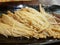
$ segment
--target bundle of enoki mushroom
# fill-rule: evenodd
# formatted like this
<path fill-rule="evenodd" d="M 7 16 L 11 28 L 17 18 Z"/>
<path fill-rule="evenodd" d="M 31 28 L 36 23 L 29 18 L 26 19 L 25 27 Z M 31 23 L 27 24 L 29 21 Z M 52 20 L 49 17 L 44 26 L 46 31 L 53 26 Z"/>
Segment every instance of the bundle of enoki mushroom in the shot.
<path fill-rule="evenodd" d="M 57 23 L 56 18 L 59 22 L 60 21 L 60 19 L 59 19 L 56 17 L 52 15 L 45 12 L 45 11 L 41 6 L 40 4 L 40 12 L 34 9 L 29 7 L 20 9 L 18 10 L 13 13 L 9 11 L 8 10 L 7 14 L 2 14 L 2 17 L 0 19 L 0 34 L 2 34 L 7 37 L 10 36 L 19 37 L 23 37 L 32 38 L 33 37 L 38 39 L 41 38 L 51 37 L 56 38 L 60 38 L 60 26 L 58 21 Z"/>

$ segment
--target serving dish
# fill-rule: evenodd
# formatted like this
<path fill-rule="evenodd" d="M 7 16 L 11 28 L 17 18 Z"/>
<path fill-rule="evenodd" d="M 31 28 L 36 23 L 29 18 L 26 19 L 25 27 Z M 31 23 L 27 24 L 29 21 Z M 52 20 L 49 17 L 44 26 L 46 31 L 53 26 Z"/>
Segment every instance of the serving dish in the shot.
<path fill-rule="evenodd" d="M 38 43 L 39 45 L 42 44 L 50 44 L 60 42 L 60 40 L 59 39 L 55 39 L 51 37 L 52 38 L 47 37 L 46 39 L 37 39 L 33 38 L 29 39 L 24 37 L 18 38 L 20 37 L 15 38 L 17 37 L 10 37 L 12 36 L 6 37 L 2 35 L 0 35 L 0 43 L 14 43 L 27 44 L 32 44 L 30 45 L 35 44 L 37 45 Z M 0 16 L 3 12 L 4 13 L 8 14 L 5 12 L 9 10 L 14 13 L 14 11 L 19 9 L 22 8 L 29 6 L 30 7 L 34 8 L 39 11 L 39 6 L 35 6 L 27 5 L 21 5 L 15 6 L 11 6 L 7 5 L 9 6 L 4 6 L 0 7 Z M 55 11 L 57 10 L 51 11 L 53 10 L 48 7 L 47 9 L 45 6 L 45 9 L 47 12 L 52 13 Z M 57 8 L 59 9 L 58 6 Z M 48 11 L 48 10 L 49 10 L 50 11 Z"/>

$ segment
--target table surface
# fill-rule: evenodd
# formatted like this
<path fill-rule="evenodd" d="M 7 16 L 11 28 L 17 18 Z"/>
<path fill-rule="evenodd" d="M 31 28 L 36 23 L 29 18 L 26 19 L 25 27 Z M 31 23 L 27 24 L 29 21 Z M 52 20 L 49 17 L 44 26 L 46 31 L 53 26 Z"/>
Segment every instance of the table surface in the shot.
<path fill-rule="evenodd" d="M 17 1 L 33 1 L 31 0 L 0 0 L 0 2 L 6 2 Z"/>

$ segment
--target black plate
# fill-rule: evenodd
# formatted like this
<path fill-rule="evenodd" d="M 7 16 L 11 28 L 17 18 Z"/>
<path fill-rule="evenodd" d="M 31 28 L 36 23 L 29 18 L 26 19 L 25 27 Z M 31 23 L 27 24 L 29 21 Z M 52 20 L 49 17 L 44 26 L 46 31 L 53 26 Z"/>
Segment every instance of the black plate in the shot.
<path fill-rule="evenodd" d="M 17 43 L 24 44 L 28 44 L 32 45 L 32 44 L 36 45 L 45 44 L 50 44 L 60 42 L 60 40 L 58 39 L 54 39 L 51 37 L 52 38 L 40 39 L 36 39 L 34 38 L 28 39 L 24 37 L 18 38 L 20 37 L 10 37 L 12 36 L 6 37 L 2 35 L 0 35 L 0 43 Z M 22 7 L 8 5 L 9 6 L 5 6 L 3 4 L 0 8 L 0 14 L 5 13 L 7 13 L 5 12 L 9 10 L 13 12 L 16 10 L 21 8 Z M 26 5 L 23 5 L 23 7 L 24 7 L 28 6 L 36 9 L 37 10 L 39 10 L 39 6 Z M 53 12 L 52 8 L 50 9 L 49 7 L 45 7 L 45 10 L 48 11 Z M 56 11 L 56 10 L 57 9 L 53 10 Z M 51 5 L 51 7 L 52 7 L 52 6 Z"/>
<path fill-rule="evenodd" d="M 40 39 L 30 38 L 30 39 L 23 37 L 10 37 L 12 36 L 6 37 L 2 35 L 0 35 L 0 43 L 16 43 L 20 44 L 18 43 L 23 44 L 50 44 L 60 42 L 60 40 L 58 39 L 54 39 L 51 37 L 52 38 Z"/>
<path fill-rule="evenodd" d="M 44 7 L 47 12 L 51 12 L 52 14 L 52 12 L 60 11 L 60 5 L 50 5 L 52 6 L 48 6 Z M 58 13 L 59 12 L 57 12 L 57 13 Z"/>

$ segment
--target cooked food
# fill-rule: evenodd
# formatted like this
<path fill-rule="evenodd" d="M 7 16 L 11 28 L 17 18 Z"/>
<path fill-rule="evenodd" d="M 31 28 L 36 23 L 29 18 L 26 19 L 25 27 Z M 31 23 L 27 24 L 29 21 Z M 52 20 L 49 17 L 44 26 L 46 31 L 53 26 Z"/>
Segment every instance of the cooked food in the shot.
<path fill-rule="evenodd" d="M 38 39 L 41 38 L 53 37 L 54 38 L 60 38 L 60 24 L 59 26 L 60 20 L 60 19 L 59 19 L 51 14 L 45 12 L 45 11 L 41 6 L 40 4 L 40 12 L 30 7 L 26 8 L 21 8 L 23 9 L 18 10 L 13 13 L 9 11 L 7 13 L 9 14 L 2 14 L 2 17 L 0 19 L 0 26 L 1 24 L 0 29 L 0 34 L 2 34 L 7 37 L 10 36 L 18 37 L 22 37 L 33 38 L 33 37 Z M 59 22 L 58 22 L 58 21 L 59 21 Z"/>

